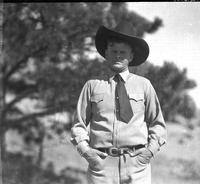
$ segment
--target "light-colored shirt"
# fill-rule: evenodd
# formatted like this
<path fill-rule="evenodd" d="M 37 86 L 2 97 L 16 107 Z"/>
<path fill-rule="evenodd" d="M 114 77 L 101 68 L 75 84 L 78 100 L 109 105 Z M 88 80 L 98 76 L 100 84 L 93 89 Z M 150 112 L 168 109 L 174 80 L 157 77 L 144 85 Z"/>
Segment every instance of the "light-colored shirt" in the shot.
<path fill-rule="evenodd" d="M 155 154 L 166 141 L 166 127 L 158 99 L 155 91 L 149 80 L 143 77 L 130 73 L 128 70 L 120 74 L 125 82 L 125 85 L 130 102 L 133 113 L 131 120 L 127 123 L 124 122 L 118 118 L 119 116 L 118 110 L 116 104 L 116 96 L 115 94 L 116 82 L 113 74 L 104 75 L 98 78 L 87 81 L 82 89 L 77 105 L 76 117 L 71 130 L 71 140 L 74 145 L 76 145 L 85 140 L 88 141 L 90 146 L 94 148 L 104 147 L 105 148 L 113 146 L 117 147 L 132 146 L 143 144 L 147 145 L 151 152 Z"/>

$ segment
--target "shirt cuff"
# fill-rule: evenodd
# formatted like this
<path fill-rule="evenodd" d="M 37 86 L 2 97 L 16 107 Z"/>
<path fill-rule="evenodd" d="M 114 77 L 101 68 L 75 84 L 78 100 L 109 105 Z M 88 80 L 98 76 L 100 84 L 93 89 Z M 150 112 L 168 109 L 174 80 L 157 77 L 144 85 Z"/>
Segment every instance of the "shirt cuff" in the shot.
<path fill-rule="evenodd" d="M 78 136 L 70 139 L 71 143 L 76 146 L 81 142 L 84 141 L 89 141 L 89 136 L 83 135 L 85 136 Z"/>

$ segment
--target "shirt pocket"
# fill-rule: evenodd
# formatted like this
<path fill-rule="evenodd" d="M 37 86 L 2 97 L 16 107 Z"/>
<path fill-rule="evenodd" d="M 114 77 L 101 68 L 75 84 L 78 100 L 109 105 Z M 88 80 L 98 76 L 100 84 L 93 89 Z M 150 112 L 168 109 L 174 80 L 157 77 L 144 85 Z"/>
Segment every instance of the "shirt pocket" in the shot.
<path fill-rule="evenodd" d="M 144 101 L 144 94 L 140 93 L 130 93 L 128 94 L 130 102 L 133 112 L 134 113 L 140 112 L 144 112 L 145 108 Z"/>
<path fill-rule="evenodd" d="M 104 94 L 93 94 L 91 97 L 92 107 L 92 111 L 94 114 L 98 113 L 104 109 L 105 108 L 104 105 L 105 107 L 104 100 Z"/>

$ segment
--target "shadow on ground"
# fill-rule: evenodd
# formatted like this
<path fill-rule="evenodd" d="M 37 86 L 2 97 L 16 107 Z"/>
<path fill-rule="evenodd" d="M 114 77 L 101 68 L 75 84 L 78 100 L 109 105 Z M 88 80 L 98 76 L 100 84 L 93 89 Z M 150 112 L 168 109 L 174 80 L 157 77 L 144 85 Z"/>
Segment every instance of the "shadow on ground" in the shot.
<path fill-rule="evenodd" d="M 3 165 L 3 183 L 6 184 L 82 184 L 86 179 L 86 172 L 79 169 L 71 167 L 67 167 L 65 168 L 58 174 L 55 173 L 53 163 L 49 162 L 46 168 L 41 168 L 37 166 L 37 165 L 33 163 L 33 159 L 31 157 L 20 155 L 22 154 L 15 154 L 7 153 L 6 159 L 4 160 Z"/>

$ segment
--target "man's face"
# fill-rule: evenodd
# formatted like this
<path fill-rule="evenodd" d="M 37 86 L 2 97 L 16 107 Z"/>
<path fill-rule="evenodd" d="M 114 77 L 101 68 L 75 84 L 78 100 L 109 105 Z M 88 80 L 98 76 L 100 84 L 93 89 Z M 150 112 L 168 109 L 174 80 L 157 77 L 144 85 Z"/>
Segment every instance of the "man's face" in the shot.
<path fill-rule="evenodd" d="M 131 47 L 127 44 L 126 43 L 108 42 L 108 45 L 106 50 L 105 51 L 105 57 L 107 61 L 106 61 L 111 70 L 117 73 L 124 71 L 128 69 L 129 62 L 133 59 L 133 53 Z"/>

